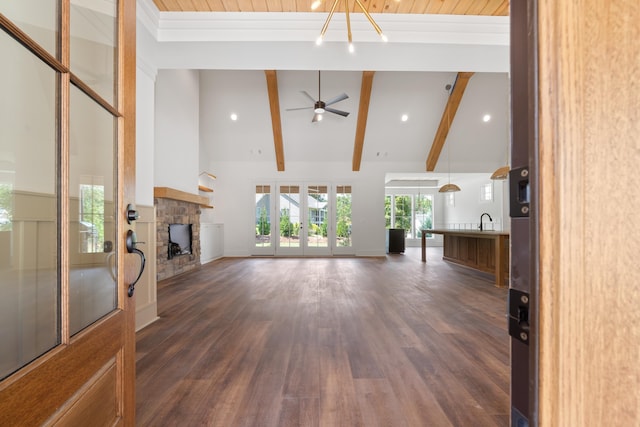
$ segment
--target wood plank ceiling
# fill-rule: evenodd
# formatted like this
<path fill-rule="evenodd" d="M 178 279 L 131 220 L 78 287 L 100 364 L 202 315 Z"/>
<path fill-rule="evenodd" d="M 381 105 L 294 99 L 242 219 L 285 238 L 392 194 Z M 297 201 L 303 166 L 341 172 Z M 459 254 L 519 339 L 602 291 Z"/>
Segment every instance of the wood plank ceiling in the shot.
<path fill-rule="evenodd" d="M 509 0 L 360 0 L 369 13 L 425 14 L 485 15 L 494 16 L 508 16 L 509 10 Z M 333 4 L 333 0 L 323 0 L 315 10 L 310 9 L 314 0 L 153 0 L 160 11 L 243 12 L 328 12 Z M 337 7 L 335 12 L 344 12 L 344 4 L 341 0 Z M 355 13 L 359 13 L 357 8 L 351 8 Z"/>
<path fill-rule="evenodd" d="M 489 16 L 509 16 L 509 0 L 359 0 L 369 13 L 428 14 L 478 15 Z M 310 12 L 328 13 L 334 4 L 334 0 L 321 0 L 318 7 L 312 11 L 313 0 L 153 0 L 160 11 L 167 12 Z M 458 73 L 464 77 L 453 106 L 451 98 L 446 106 L 426 163 L 426 171 L 433 171 L 438 160 L 447 135 L 468 80 L 473 73 Z M 274 146 L 278 171 L 285 171 L 284 155 L 277 89 L 277 76 L 275 70 L 265 70 L 267 82 L 274 136 Z M 364 138 L 369 101 L 374 72 L 366 70 L 363 74 L 362 89 L 363 93 L 360 103 L 352 163 L 353 171 L 359 171 L 364 142 Z M 340 0 L 334 12 L 344 12 L 344 2 Z M 358 8 L 350 6 L 350 13 L 362 13 Z"/>

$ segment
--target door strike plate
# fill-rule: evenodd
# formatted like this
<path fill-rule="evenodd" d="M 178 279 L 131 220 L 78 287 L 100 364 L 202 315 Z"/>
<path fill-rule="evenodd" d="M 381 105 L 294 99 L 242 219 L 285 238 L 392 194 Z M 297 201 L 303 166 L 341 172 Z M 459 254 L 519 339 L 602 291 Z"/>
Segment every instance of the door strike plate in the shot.
<path fill-rule="evenodd" d="M 509 326 L 508 324 L 509 333 L 512 337 L 528 345 L 529 341 L 530 328 L 529 325 L 529 294 L 519 290 L 511 288 L 508 295 L 508 310 L 509 308 L 508 318 Z"/>

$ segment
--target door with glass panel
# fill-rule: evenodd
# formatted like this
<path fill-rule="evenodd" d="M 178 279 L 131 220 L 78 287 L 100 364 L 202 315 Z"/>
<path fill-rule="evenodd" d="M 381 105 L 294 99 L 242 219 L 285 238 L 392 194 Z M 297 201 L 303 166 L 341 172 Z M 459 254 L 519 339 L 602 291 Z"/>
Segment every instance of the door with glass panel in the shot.
<path fill-rule="evenodd" d="M 333 254 L 340 255 L 354 255 L 354 249 L 352 235 L 352 187 L 349 185 L 337 185 L 335 193 L 335 201 L 333 205 L 335 206 L 334 224 L 332 236 L 334 241 Z"/>
<path fill-rule="evenodd" d="M 276 227 L 272 223 L 273 213 L 275 209 L 272 192 L 274 189 L 274 185 L 262 184 L 255 185 L 255 199 L 254 203 L 255 213 L 254 219 L 255 237 L 252 250 L 252 255 L 273 255 L 275 252 L 275 245 Z"/>
<path fill-rule="evenodd" d="M 330 226 L 329 210 L 330 212 L 328 185 L 317 184 L 295 185 L 278 185 L 277 203 L 277 225 L 278 235 L 276 241 L 276 255 L 331 255 L 331 247 L 329 238 Z"/>
<path fill-rule="evenodd" d="M 305 185 L 305 192 L 303 200 L 305 205 L 305 211 L 306 217 L 304 222 L 305 226 L 302 233 L 303 239 L 303 251 L 305 255 L 331 255 L 330 232 L 333 228 L 330 214 L 329 191 L 330 186 L 313 184 L 311 185 Z"/>
<path fill-rule="evenodd" d="M 0 3 L 0 85 L 3 95 L 0 99 L 0 296 L 0 425 L 35 425 L 61 423 L 67 425 L 134 425 L 135 368 L 134 299 L 128 297 L 128 282 L 134 278 L 138 259 L 124 253 L 125 230 L 124 206 L 133 200 L 135 166 L 135 2 L 102 1 L 98 2 L 26 0 Z"/>

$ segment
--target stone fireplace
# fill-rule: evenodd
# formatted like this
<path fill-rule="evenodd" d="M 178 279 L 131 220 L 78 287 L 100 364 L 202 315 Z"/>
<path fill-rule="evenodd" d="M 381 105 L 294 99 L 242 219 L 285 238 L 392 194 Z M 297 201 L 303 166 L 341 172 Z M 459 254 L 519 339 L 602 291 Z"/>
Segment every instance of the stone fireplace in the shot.
<path fill-rule="evenodd" d="M 156 208 L 156 253 L 157 281 L 163 280 L 188 271 L 200 266 L 200 222 L 201 206 L 206 199 L 200 196 L 164 187 L 155 187 L 154 192 L 154 204 Z M 189 227 L 191 234 L 191 248 L 190 253 L 181 254 L 177 256 L 169 256 L 171 244 L 169 237 L 169 225 L 182 224 Z"/>

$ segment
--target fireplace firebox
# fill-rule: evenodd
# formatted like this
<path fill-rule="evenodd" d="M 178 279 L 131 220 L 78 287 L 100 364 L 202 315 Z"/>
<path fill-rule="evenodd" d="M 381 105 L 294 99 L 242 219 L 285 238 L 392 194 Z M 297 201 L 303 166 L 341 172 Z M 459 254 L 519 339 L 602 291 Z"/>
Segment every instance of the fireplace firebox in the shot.
<path fill-rule="evenodd" d="M 168 255 L 168 259 L 171 259 L 177 256 L 184 255 L 188 255 L 192 253 L 192 224 L 169 224 L 169 234 Z"/>

